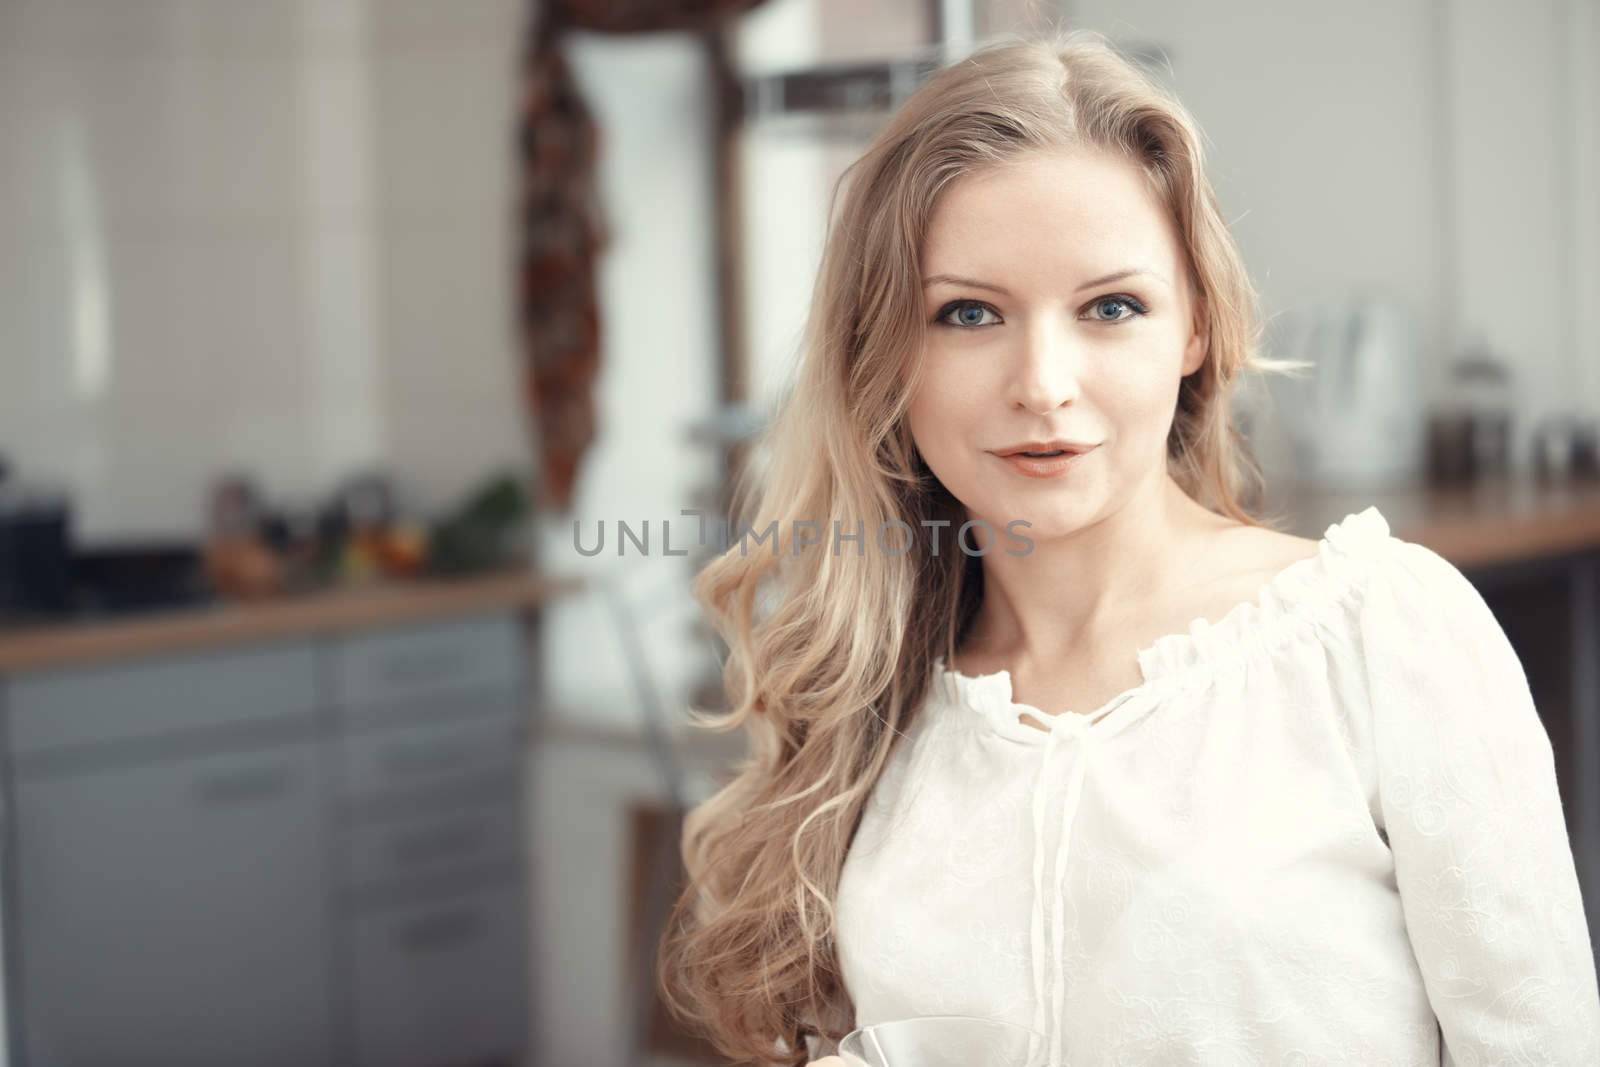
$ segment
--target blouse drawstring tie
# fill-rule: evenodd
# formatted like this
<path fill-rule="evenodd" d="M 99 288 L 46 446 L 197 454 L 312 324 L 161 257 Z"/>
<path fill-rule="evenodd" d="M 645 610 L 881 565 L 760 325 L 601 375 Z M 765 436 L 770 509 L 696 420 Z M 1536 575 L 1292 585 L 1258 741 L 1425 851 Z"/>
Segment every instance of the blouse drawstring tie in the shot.
<path fill-rule="evenodd" d="M 1047 729 L 1043 753 L 1033 786 L 1034 888 L 1031 919 L 1035 1000 L 1034 1029 L 1049 1036 L 1049 1067 L 1062 1067 L 1065 979 L 1065 887 L 1072 832 L 1090 762 L 1102 732 L 1117 733 L 1140 714 L 1136 709 L 1104 727 L 1097 725 L 1102 719 L 1137 696 L 1143 695 L 1145 710 L 1156 706 L 1148 685 L 1128 692 L 1093 716 L 1069 712 L 1048 716 L 1024 705 L 1011 705 L 1012 712 L 1030 716 Z M 1077 757 L 1070 768 L 1050 891 L 1044 889 L 1044 865 L 1047 846 L 1044 815 L 1052 758 L 1064 736 L 1077 742 Z M 1045 982 L 1044 905 L 1048 898 L 1050 909 L 1050 982 Z"/>

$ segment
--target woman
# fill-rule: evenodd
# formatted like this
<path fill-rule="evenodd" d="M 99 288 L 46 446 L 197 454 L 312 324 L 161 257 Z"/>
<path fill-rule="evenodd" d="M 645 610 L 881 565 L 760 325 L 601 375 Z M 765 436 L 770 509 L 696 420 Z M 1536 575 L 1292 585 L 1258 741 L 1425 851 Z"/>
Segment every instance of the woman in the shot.
<path fill-rule="evenodd" d="M 770 432 L 768 467 L 740 490 L 742 539 L 702 572 L 696 590 L 730 646 L 724 676 L 733 707 L 712 728 L 747 728 L 751 749 L 736 778 L 688 817 L 682 848 L 691 880 L 672 917 L 658 972 L 668 1004 L 738 1062 L 797 1062 L 830 1051 L 851 1027 L 916 1015 L 961 1014 L 1016 1021 L 1046 1035 L 1052 1064 L 1600 1063 L 1600 992 L 1546 736 L 1515 653 L 1473 585 L 1436 553 L 1393 536 L 1376 507 L 1346 516 L 1316 541 L 1281 534 L 1244 510 L 1247 486 L 1259 480 L 1229 422 L 1230 392 L 1241 372 L 1286 367 L 1261 360 L 1255 297 L 1203 171 L 1200 134 L 1182 107 L 1097 36 L 1079 30 L 1060 39 L 991 46 L 939 72 L 902 107 L 850 172 L 819 273 L 800 371 Z"/>

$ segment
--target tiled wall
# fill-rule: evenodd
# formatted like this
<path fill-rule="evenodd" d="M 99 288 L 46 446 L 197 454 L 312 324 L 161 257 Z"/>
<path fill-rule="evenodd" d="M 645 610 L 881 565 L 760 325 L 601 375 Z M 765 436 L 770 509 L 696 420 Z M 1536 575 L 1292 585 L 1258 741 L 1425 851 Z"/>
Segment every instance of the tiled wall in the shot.
<path fill-rule="evenodd" d="M 387 465 L 423 508 L 447 502 L 500 461 L 527 463 L 510 313 L 510 200 L 515 44 L 526 6 L 517 0 L 442 5 L 422 0 L 11 0 L 0 6 L 0 374 L 0 447 L 26 475 L 73 489 L 78 535 L 87 542 L 145 536 L 189 536 L 201 528 L 203 485 L 224 464 L 253 470 L 272 494 L 294 500 L 326 492 L 335 480 L 368 461 Z"/>

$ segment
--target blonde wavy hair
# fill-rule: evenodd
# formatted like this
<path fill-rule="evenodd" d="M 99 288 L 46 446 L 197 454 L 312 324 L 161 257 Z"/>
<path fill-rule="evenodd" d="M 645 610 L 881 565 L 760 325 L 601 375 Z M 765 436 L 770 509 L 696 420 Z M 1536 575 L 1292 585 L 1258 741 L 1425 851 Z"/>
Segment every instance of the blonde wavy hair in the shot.
<path fill-rule="evenodd" d="M 1264 525 L 1241 504 L 1263 479 L 1230 418 L 1230 387 L 1244 371 L 1297 369 L 1304 365 L 1262 358 L 1259 302 L 1203 169 L 1201 132 L 1181 104 L 1098 33 L 1078 30 L 993 43 L 935 72 L 896 112 L 834 189 L 830 224 L 795 374 L 762 440 L 766 469 L 748 468 L 735 488 L 734 531 L 777 532 L 770 542 L 733 542 L 696 577 L 694 593 L 729 649 L 722 675 L 731 711 L 694 719 L 715 733 L 747 727 L 749 750 L 730 782 L 687 814 L 681 845 L 688 880 L 659 945 L 655 978 L 669 1011 L 738 1063 L 804 1064 L 809 1051 L 831 1052 L 855 1020 L 836 954 L 833 894 L 865 801 L 931 683 L 935 656 L 951 661 L 982 600 L 982 568 L 976 554 L 928 551 L 926 520 L 966 521 L 964 510 L 916 454 L 905 417 L 923 338 L 920 254 L 938 196 L 955 180 L 1037 150 L 1089 146 L 1117 153 L 1139 167 L 1175 221 L 1210 337 L 1207 359 L 1181 385 L 1168 440 L 1168 472 L 1197 503 L 1248 525 Z M 801 550 L 797 530 L 878 530 L 904 522 L 917 542 L 905 553 Z"/>

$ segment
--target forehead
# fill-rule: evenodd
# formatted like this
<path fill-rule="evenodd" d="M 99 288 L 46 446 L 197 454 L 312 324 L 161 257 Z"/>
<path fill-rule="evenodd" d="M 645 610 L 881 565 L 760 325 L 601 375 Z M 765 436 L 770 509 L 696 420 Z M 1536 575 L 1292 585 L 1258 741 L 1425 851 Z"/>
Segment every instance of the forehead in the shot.
<path fill-rule="evenodd" d="M 1055 269 L 1079 273 L 1143 263 L 1169 269 L 1179 258 L 1177 234 L 1166 209 L 1135 164 L 1103 150 L 1081 148 L 1033 152 L 1010 164 L 963 176 L 942 192 L 933 213 L 923 250 L 924 273 L 947 271 L 991 275 Z"/>

